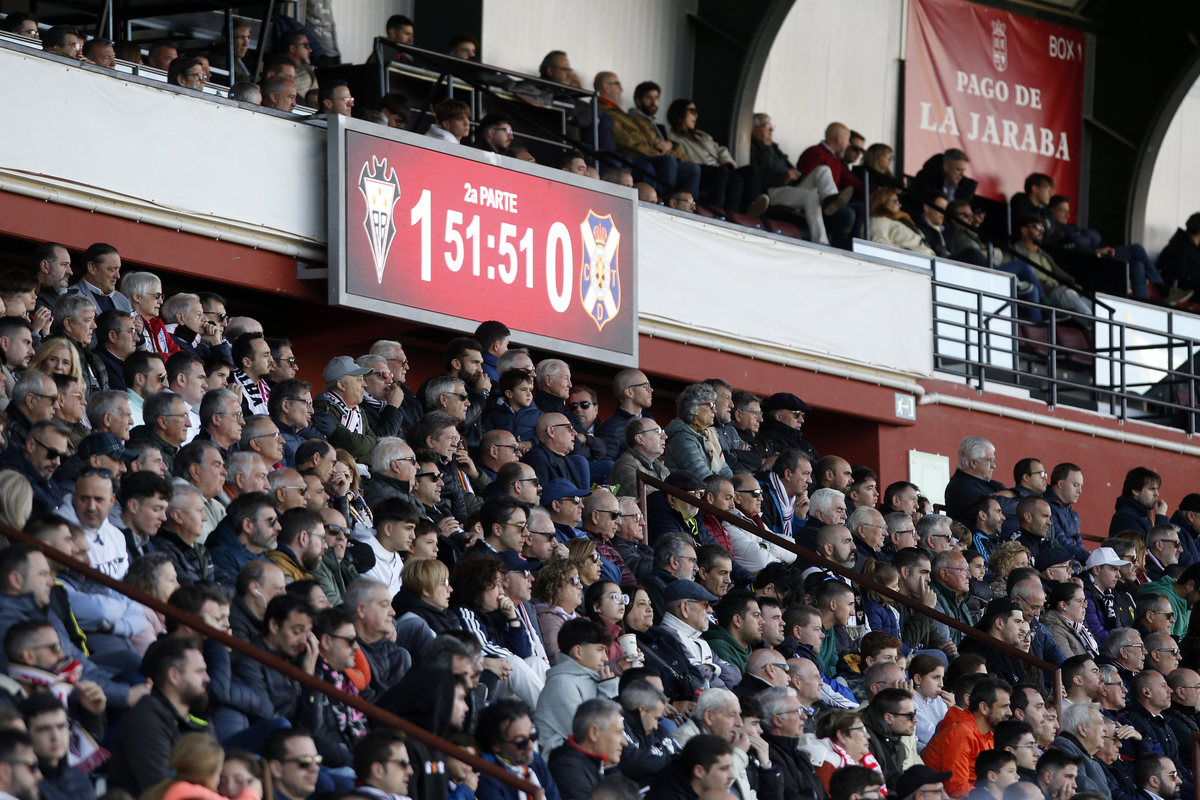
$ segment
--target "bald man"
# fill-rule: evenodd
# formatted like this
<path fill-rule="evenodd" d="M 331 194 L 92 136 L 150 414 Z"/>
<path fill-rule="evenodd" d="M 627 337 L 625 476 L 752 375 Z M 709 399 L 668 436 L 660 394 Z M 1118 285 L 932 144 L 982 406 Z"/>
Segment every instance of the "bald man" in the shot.
<path fill-rule="evenodd" d="M 653 394 L 653 389 L 647 376 L 642 371 L 635 369 L 626 369 L 618 373 L 613 379 L 613 392 L 618 406 L 613 413 L 597 427 L 595 435 L 605 442 L 609 457 L 615 459 L 627 448 L 625 433 L 629 420 L 639 418 L 653 419 L 650 410 Z"/>
<path fill-rule="evenodd" d="M 803 178 L 800 185 L 805 188 L 815 189 L 819 192 L 826 217 L 825 224 L 831 245 L 842 246 L 848 243 L 845 237 L 852 231 L 858 218 L 858 213 L 853 206 L 846 206 L 852 196 L 862 198 L 864 190 L 862 183 L 852 175 L 842 159 L 850 142 L 850 129 L 842 123 L 833 122 L 826 129 L 824 139 L 801 153 L 796 165 Z M 829 176 L 836 191 L 831 192 L 827 185 L 803 185 L 810 175 L 815 176 L 820 166 L 829 167 Z"/>
<path fill-rule="evenodd" d="M 783 655 L 777 651 L 769 649 L 754 650 L 748 659 L 745 672 L 741 681 L 733 690 L 738 694 L 754 695 L 765 689 L 778 686 L 787 686 L 789 682 L 789 674 L 787 670 L 787 662 Z"/>

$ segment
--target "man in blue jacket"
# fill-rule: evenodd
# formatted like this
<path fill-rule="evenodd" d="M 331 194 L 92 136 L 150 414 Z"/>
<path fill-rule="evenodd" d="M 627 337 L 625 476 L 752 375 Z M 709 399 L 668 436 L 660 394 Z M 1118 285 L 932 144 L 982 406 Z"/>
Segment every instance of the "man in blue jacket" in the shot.
<path fill-rule="evenodd" d="M 1109 536 L 1113 536 L 1125 530 L 1135 530 L 1145 535 L 1158 521 L 1160 516 L 1162 522 L 1168 521 L 1167 504 L 1160 498 L 1161 478 L 1158 474 L 1146 467 L 1137 467 L 1129 471 L 1123 484 L 1122 491 L 1115 504 L 1115 512 L 1110 523 Z"/>
<path fill-rule="evenodd" d="M 1081 563 L 1086 560 L 1088 553 L 1082 542 L 1080 517 L 1073 507 L 1078 501 L 1082 493 L 1083 485 L 1083 475 L 1080 467 L 1072 463 L 1064 462 L 1055 466 L 1050 476 L 1050 486 L 1042 497 L 1051 505 L 1053 540 L 1056 547 L 1064 550 Z"/>

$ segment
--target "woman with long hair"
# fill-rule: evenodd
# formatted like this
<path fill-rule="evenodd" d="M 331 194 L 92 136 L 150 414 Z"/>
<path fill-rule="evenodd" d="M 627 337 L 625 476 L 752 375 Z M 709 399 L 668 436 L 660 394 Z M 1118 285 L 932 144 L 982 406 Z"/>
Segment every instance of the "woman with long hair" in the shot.
<path fill-rule="evenodd" d="M 178 740 L 170 752 L 169 765 L 171 775 L 143 793 L 140 800 L 223 800 L 223 796 L 217 792 L 225 762 L 224 750 L 214 737 L 206 733 L 186 733 Z M 249 781 L 233 800 L 258 800 L 262 798 L 263 787 L 261 781 Z"/>
<path fill-rule="evenodd" d="M 769 198 L 763 193 L 756 169 L 752 166 L 739 167 L 729 150 L 715 141 L 712 136 L 696 127 L 698 112 L 693 100 L 680 98 L 672 102 L 666 112 L 669 129 L 668 136 L 690 160 L 700 165 L 701 179 L 701 194 L 705 201 L 726 211 L 742 213 L 757 217 L 767 210 Z"/>
<path fill-rule="evenodd" d="M 576 538 L 566 543 L 570 560 L 576 563 L 579 577 L 585 589 L 601 579 L 601 557 L 593 540 L 585 538 Z"/>
<path fill-rule="evenodd" d="M 60 374 L 72 376 L 82 388 L 88 386 L 84 379 L 82 364 L 76 357 L 75 350 L 69 339 L 63 336 L 57 336 L 48 339 L 44 339 L 35 352 L 28 369 L 36 369 L 48 375 Z"/>
<path fill-rule="evenodd" d="M 924 654 L 915 656 L 909 663 L 908 670 L 913 685 L 914 709 L 916 716 L 916 727 L 915 734 L 919 749 L 923 748 L 933 736 L 939 724 L 953 702 L 953 696 L 944 691 L 945 666 L 940 659 L 932 655 Z"/>
<path fill-rule="evenodd" d="M 1053 635 L 1055 642 L 1067 657 L 1086 654 L 1096 658 L 1099 654 L 1099 644 L 1085 623 L 1088 601 L 1087 595 L 1084 588 L 1072 582 L 1060 582 L 1048 593 L 1047 608 L 1041 615 L 1040 621 Z"/>
<path fill-rule="evenodd" d="M 23 529 L 31 516 L 33 499 L 33 489 L 27 478 L 14 470 L 2 470 L 0 474 L 0 522 L 16 529 Z M 7 545 L 7 541 L 1 538 L 0 549 Z"/>
<path fill-rule="evenodd" d="M 867 179 L 871 190 L 882 188 L 892 188 L 900 190 L 904 189 L 904 180 L 902 176 L 896 176 L 893 171 L 894 153 L 892 146 L 882 143 L 876 143 L 868 147 L 864 154 L 862 163 L 851 170 L 854 176 L 860 180 Z"/>
<path fill-rule="evenodd" d="M 604 625 L 613 638 L 606 650 L 607 665 L 615 675 L 621 675 L 633 662 L 625 654 L 617 638 L 626 633 L 622 627 L 626 609 L 630 602 L 630 598 L 617 583 L 601 580 L 593 584 L 585 593 L 583 603 L 585 616 Z"/>
<path fill-rule="evenodd" d="M 360 478 L 354 457 L 346 450 L 336 449 L 336 459 L 325 487 L 330 499 L 330 505 L 344 515 L 352 529 L 356 523 L 368 528 L 374 528 L 372 513 L 369 505 L 359 492 Z"/>

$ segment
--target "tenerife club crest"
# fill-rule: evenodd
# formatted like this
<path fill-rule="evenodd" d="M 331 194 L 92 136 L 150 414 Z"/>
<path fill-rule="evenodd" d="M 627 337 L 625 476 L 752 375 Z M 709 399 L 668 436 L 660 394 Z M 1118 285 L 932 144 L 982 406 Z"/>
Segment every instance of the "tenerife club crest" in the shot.
<path fill-rule="evenodd" d="M 621 235 L 614 223 L 611 215 L 600 216 L 590 209 L 588 216 L 580 225 L 584 247 L 580 281 L 580 294 L 584 310 L 596 323 L 600 331 L 607 323 L 617 316 L 620 310 L 621 292 L 618 256 Z"/>
<path fill-rule="evenodd" d="M 1008 65 L 1008 45 L 1006 33 L 1006 24 L 998 20 L 992 20 L 993 65 L 998 71 L 1002 72 L 1006 70 Z"/>
<path fill-rule="evenodd" d="M 366 202 L 366 211 L 364 226 L 370 245 L 378 280 L 381 284 L 388 254 L 396 232 L 393 212 L 401 194 L 399 183 L 393 170 L 388 168 L 387 159 L 379 161 L 372 155 L 370 164 L 364 162 L 360 175 L 359 186 Z"/>

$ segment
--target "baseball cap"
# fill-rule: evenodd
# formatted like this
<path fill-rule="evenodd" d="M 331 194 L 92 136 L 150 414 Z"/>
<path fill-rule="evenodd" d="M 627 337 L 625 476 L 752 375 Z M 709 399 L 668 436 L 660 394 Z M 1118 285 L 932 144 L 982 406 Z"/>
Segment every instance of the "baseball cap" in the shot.
<path fill-rule="evenodd" d="M 1097 566 L 1107 565 L 1118 566 L 1126 566 L 1132 562 L 1120 559 L 1113 548 L 1107 547 L 1100 547 L 1092 551 L 1086 563 L 1085 568 L 1090 569 Z"/>
<path fill-rule="evenodd" d="M 663 593 L 664 603 L 668 603 L 680 600 L 689 600 L 702 601 L 713 605 L 720 601 L 718 597 L 710 592 L 702 585 L 693 581 L 680 579 L 672 582 L 666 586 Z"/>
<path fill-rule="evenodd" d="M 667 478 L 665 482 L 669 485 L 680 490 L 689 492 L 701 490 L 706 488 L 704 482 L 699 479 L 695 474 L 687 470 L 679 470 L 670 474 Z"/>
<path fill-rule="evenodd" d="M 348 356 L 338 356 L 331 360 L 322 373 L 326 383 L 334 383 L 347 375 L 356 376 L 368 375 L 372 370 L 368 367 L 361 367 Z"/>
<path fill-rule="evenodd" d="M 935 783 L 943 783 L 954 775 L 951 771 L 939 772 L 923 764 L 918 764 L 904 771 L 897 782 L 895 796 L 902 798 L 910 797 L 923 785 Z"/>
<path fill-rule="evenodd" d="M 90 434 L 82 439 L 78 447 L 78 454 L 84 460 L 95 455 L 104 455 L 128 463 L 135 461 L 138 456 L 136 452 L 125 448 L 121 440 L 113 434 L 108 432 L 98 432 Z"/>
<path fill-rule="evenodd" d="M 782 392 L 773 394 L 762 404 L 762 411 L 765 413 L 780 410 L 785 410 L 806 412 L 810 410 L 810 406 L 794 394 Z"/>
<path fill-rule="evenodd" d="M 564 478 L 554 478 L 542 485 L 541 504 L 547 507 L 554 501 L 560 500 L 566 497 L 585 497 L 593 494 L 589 490 L 576 487 L 571 480 Z"/>
<path fill-rule="evenodd" d="M 517 551 L 502 551 L 497 554 L 505 565 L 507 572 L 535 571 L 541 566 L 540 562 L 526 559 Z"/>
<path fill-rule="evenodd" d="M 1178 506 L 1178 510 L 1189 512 L 1200 512 L 1200 494 L 1192 493 L 1185 496 Z"/>
<path fill-rule="evenodd" d="M 1072 558 L 1070 554 L 1058 548 L 1048 548 L 1039 552 L 1035 560 L 1035 567 L 1038 571 L 1042 571 L 1058 565 L 1070 562 Z"/>

